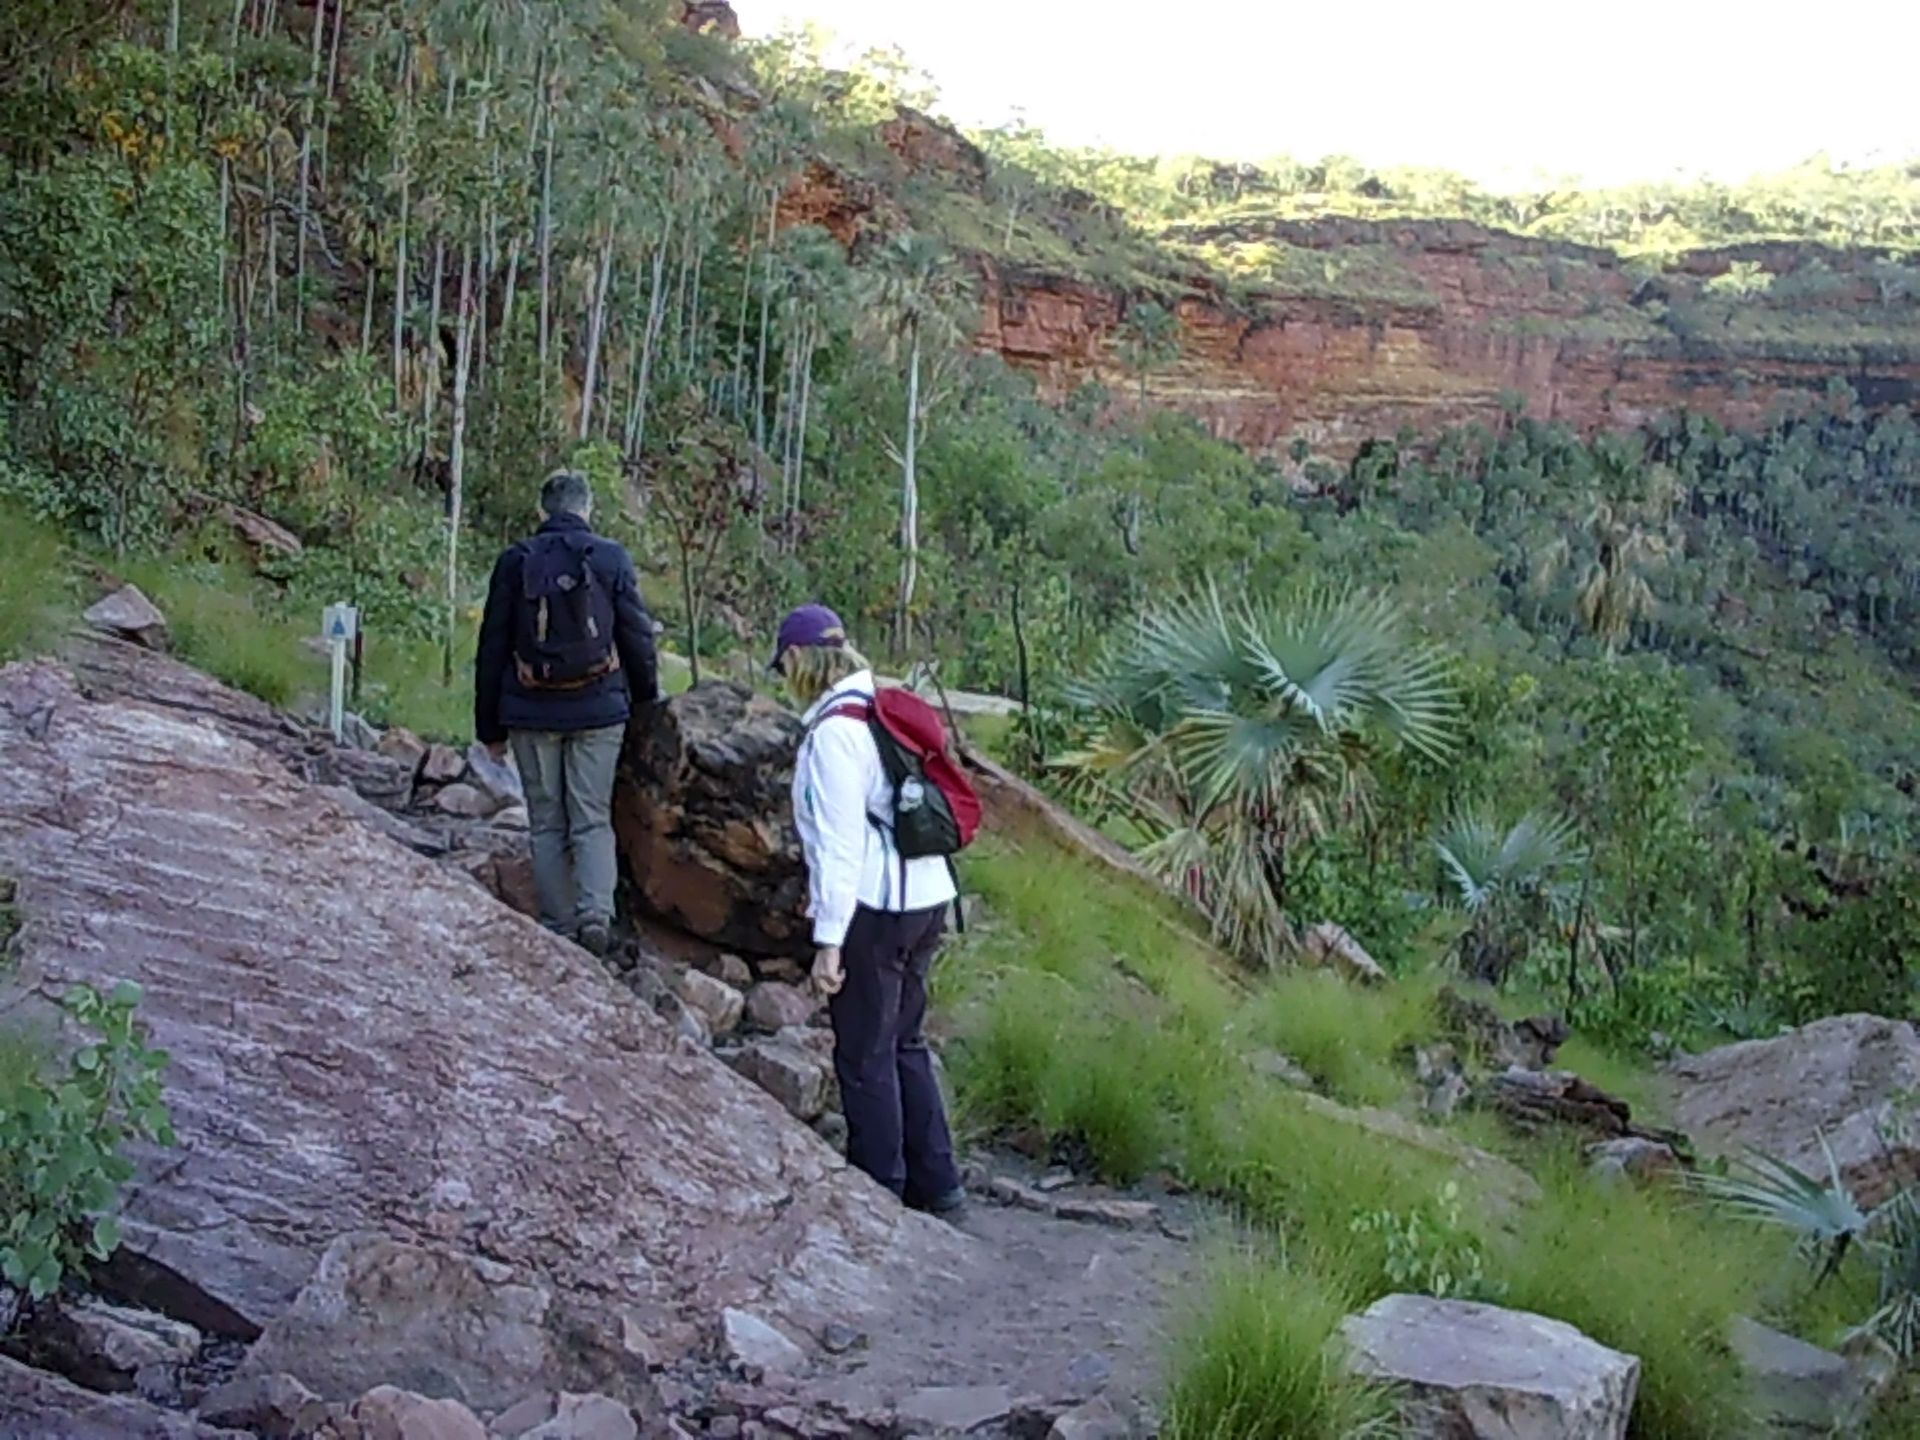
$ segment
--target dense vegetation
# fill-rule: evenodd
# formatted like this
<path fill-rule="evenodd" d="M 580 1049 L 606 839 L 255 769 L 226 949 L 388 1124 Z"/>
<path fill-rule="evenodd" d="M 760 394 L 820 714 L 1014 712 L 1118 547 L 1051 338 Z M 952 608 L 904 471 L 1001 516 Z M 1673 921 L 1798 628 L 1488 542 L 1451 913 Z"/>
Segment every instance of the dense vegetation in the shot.
<path fill-rule="evenodd" d="M 1284 964 L 1299 924 L 1338 920 L 1419 991 L 1436 963 L 1570 1008 L 1577 1028 L 1634 1056 L 1856 1008 L 1916 1015 L 1920 877 L 1913 856 L 1920 645 L 1920 427 L 1837 382 L 1821 407 L 1748 434 L 1679 414 L 1641 433 L 1587 438 L 1511 409 L 1497 424 L 1376 438 L 1356 456 L 1253 455 L 1091 386 L 1057 399 L 968 345 L 973 254 L 1093 272 L 1136 300 L 1117 350 L 1140 394 L 1177 351 L 1167 296 L 1194 264 L 1247 259 L 1220 227 L 1325 214 L 1452 216 L 1639 253 L 1650 277 L 1685 244 L 1786 238 L 1897 249 L 1920 242 L 1914 173 L 1811 170 L 1749 188 L 1491 198 L 1441 176 L 1368 176 L 1343 166 L 1162 166 L 1056 153 L 1030 133 L 989 135 L 975 180 L 949 185 L 878 138 L 901 115 L 898 71 L 826 75 L 792 44 L 740 51 L 682 28 L 670 0 L 390 0 L 297 6 L 272 0 L 127 0 L 87 9 L 30 0 L 0 13 L 0 656 L 45 644 L 50 616 L 112 575 L 140 579 L 172 610 L 184 649 L 228 679 L 293 704 L 313 672 L 296 639 L 326 601 L 347 597 L 367 611 L 374 714 L 456 734 L 477 580 L 554 464 L 588 468 L 684 654 L 728 663 L 792 601 L 830 599 L 876 651 L 1033 702 L 1005 751 L 1145 855 L 1255 973 Z M 1094 963 L 1134 951 L 1141 918 L 1095 887 L 1104 922 L 1061 928 L 991 853 L 977 877 L 1025 935 L 973 994 L 970 1096 L 982 1123 L 1070 1134 L 1116 1177 L 1170 1165 L 1293 1239 L 1287 1308 L 1241 1286 L 1220 1341 L 1319 1355 L 1327 1318 L 1380 1285 L 1395 1234 L 1435 1204 L 1436 1174 L 1358 1154 L 1244 1079 L 1219 1040 L 1231 1003 L 1203 945 L 1159 947 L 1154 1012 L 1115 1006 Z M 1471 1215 L 1448 1244 L 1500 1246 L 1507 1294 L 1627 1343 L 1649 1333 L 1670 1359 L 1649 1377 L 1650 1434 L 1719 1434 L 1724 1314 L 1774 1299 L 1742 1237 L 1639 1200 L 1607 1216 L 1569 1174 L 1545 1216 L 1502 1240 Z M 1387 1100 L 1409 1021 L 1282 978 L 1253 1020 L 1349 1100 Z M 1685 324 L 1817 352 L 1834 338 L 1746 300 L 1852 279 L 1741 264 L 1685 295 Z M 853 247 L 781 213 L 781 197 L 816 163 L 869 190 L 873 225 Z M 1265 238 L 1265 278 L 1406 296 L 1406 276 L 1360 246 L 1331 270 Z M 1913 330 L 1920 276 L 1892 252 L 1867 263 L 1891 334 Z M 1293 1376 L 1332 1434 L 1370 1409 L 1317 1371 Z M 1580 1287 L 1568 1275 L 1623 1224 L 1644 1260 Z M 262 552 L 236 538 L 233 506 L 287 526 L 303 547 Z M 1203 1434 L 1203 1373 L 1174 1402 L 1178 1433 Z"/>

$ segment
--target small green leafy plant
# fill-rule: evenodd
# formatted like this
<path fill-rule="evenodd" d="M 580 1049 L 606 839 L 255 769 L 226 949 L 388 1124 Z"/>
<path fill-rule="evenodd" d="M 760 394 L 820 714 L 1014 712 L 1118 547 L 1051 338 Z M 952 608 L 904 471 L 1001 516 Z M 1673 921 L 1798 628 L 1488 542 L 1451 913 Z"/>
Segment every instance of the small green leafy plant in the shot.
<path fill-rule="evenodd" d="M 120 1243 L 120 1230 L 114 1214 L 121 1188 L 135 1168 L 122 1149 L 134 1138 L 175 1143 L 159 1080 L 167 1054 L 146 1044 L 144 1029 L 134 1017 L 142 993 L 137 985 L 122 981 L 105 997 L 88 984 L 68 990 L 62 1004 L 85 1038 L 62 1063 L 15 1044 L 7 1065 L 0 1065 L 0 1242 L 0 1277 L 39 1300 L 54 1291 L 67 1271 L 89 1258 L 106 1259 Z"/>
<path fill-rule="evenodd" d="M 1381 1210 L 1358 1214 L 1349 1227 L 1356 1237 L 1376 1236 L 1384 1246 L 1384 1274 L 1396 1291 L 1423 1294 L 1444 1299 L 1497 1300 L 1505 1287 L 1487 1275 L 1486 1256 L 1479 1240 L 1462 1226 L 1460 1186 L 1451 1179 L 1441 1186 L 1435 1205 L 1405 1211 Z"/>

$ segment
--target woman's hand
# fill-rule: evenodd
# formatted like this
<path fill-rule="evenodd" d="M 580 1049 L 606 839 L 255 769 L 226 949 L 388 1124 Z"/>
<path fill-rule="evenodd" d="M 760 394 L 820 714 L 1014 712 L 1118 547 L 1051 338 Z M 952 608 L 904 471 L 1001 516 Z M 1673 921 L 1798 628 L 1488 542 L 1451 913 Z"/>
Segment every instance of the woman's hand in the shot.
<path fill-rule="evenodd" d="M 840 991 L 844 982 L 841 949 L 837 946 L 822 946 L 817 949 L 811 972 L 812 984 L 817 993 L 824 998 L 830 998 Z"/>

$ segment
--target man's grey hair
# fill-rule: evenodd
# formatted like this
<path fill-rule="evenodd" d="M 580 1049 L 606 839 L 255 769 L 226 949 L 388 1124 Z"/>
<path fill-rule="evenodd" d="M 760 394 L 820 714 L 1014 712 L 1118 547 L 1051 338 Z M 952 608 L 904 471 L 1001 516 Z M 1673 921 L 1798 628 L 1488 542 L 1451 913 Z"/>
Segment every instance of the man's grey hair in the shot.
<path fill-rule="evenodd" d="M 551 474 L 543 484 L 540 501 L 541 511 L 550 517 L 565 513 L 585 517 L 592 511 L 593 497 L 590 481 L 583 473 L 573 470 L 560 470 Z"/>

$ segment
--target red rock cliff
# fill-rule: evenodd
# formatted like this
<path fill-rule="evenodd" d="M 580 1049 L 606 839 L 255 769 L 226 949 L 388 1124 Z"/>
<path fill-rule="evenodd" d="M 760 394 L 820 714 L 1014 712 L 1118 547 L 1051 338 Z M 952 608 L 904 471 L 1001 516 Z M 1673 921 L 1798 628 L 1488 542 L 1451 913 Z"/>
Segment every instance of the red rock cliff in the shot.
<path fill-rule="evenodd" d="M 1181 238 L 1277 252 L 1288 260 L 1283 276 L 1253 274 L 1229 296 L 1223 280 L 1197 273 L 1173 305 L 1181 326 L 1180 358 L 1147 378 L 1150 401 L 1190 412 L 1221 436 L 1269 453 L 1302 436 L 1323 452 L 1348 453 L 1364 439 L 1411 426 L 1420 431 L 1497 415 L 1505 398 L 1517 395 L 1533 416 L 1566 421 L 1584 430 L 1634 426 L 1684 407 L 1739 425 L 1760 424 L 1782 408 L 1811 406 L 1840 377 L 1872 408 L 1920 401 L 1920 303 L 1883 301 L 1865 274 L 1872 257 L 1784 243 L 1693 253 L 1660 275 L 1634 274 L 1612 252 L 1512 235 L 1465 222 L 1328 220 L 1273 221 Z M 979 342 L 1060 395 L 1089 379 L 1109 385 L 1123 402 L 1137 393 L 1138 379 L 1120 363 L 1116 330 L 1136 296 L 1071 274 L 1017 268 L 978 254 Z M 783 221 L 821 224 L 850 247 L 903 222 L 881 182 L 858 179 L 817 163 L 785 198 Z M 988 174 L 981 152 L 927 117 L 905 112 L 881 133 L 901 169 L 978 195 Z M 1778 280 L 1773 293 L 1735 303 L 1704 288 L 1738 260 L 1760 265 Z"/>

